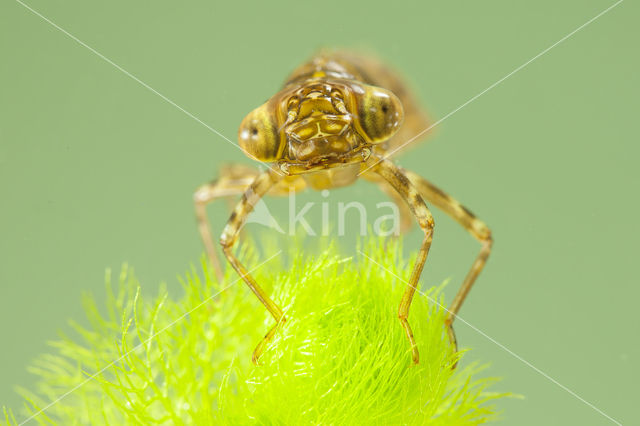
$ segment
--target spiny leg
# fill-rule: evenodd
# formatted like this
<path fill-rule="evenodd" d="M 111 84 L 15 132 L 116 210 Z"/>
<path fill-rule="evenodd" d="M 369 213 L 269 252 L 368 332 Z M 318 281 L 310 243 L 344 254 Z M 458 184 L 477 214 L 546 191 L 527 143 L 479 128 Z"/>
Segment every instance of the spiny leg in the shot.
<path fill-rule="evenodd" d="M 453 198 L 414 172 L 404 170 L 405 174 L 418 189 L 422 197 L 443 211 L 455 220 L 483 245 L 481 249 L 465 278 L 452 303 L 448 311 L 446 322 L 450 339 L 457 349 L 457 344 L 455 334 L 452 325 L 454 320 L 471 288 L 484 266 L 490 253 L 493 241 L 490 230 L 485 223 L 475 217 L 475 215 Z"/>
<path fill-rule="evenodd" d="M 217 199 L 224 198 L 228 199 L 232 196 L 241 194 L 248 188 L 258 174 L 258 171 L 243 165 L 231 165 L 225 167 L 221 170 L 219 178 L 209 183 L 200 186 L 195 192 L 193 197 L 199 232 L 203 241 L 207 255 L 214 270 L 216 277 L 220 283 L 223 279 L 223 271 L 214 245 L 210 227 L 206 212 L 207 205 Z"/>
<path fill-rule="evenodd" d="M 400 219 L 399 229 L 400 233 L 406 233 L 411 227 L 413 223 L 413 215 L 410 209 L 404 199 L 389 182 L 383 179 L 379 175 L 373 174 L 365 174 L 362 177 L 369 181 L 378 185 L 381 191 L 383 191 L 393 202 L 398 207 Z"/>
<path fill-rule="evenodd" d="M 408 283 L 407 284 L 399 306 L 398 316 L 411 345 L 413 361 L 416 365 L 419 361 L 419 352 L 408 319 L 409 312 L 412 300 L 418 285 L 419 279 L 428 255 L 432 240 L 434 224 L 433 218 L 427 206 L 416 189 L 401 169 L 388 160 L 384 160 L 372 155 L 363 166 L 381 177 L 389 183 L 405 201 L 416 218 L 420 227 L 423 231 L 425 236 Z"/>
<path fill-rule="evenodd" d="M 257 346 L 253 352 L 252 361 L 257 365 L 260 357 L 269 341 L 273 338 L 278 326 L 285 321 L 284 313 L 259 285 L 233 253 L 232 249 L 236 242 L 240 230 L 255 205 L 272 187 L 282 179 L 281 175 L 269 169 L 257 176 L 244 193 L 241 200 L 236 206 L 232 213 L 228 222 L 224 229 L 220 239 L 223 251 L 228 260 L 241 277 L 275 319 L 276 323 L 267 333 L 263 339 Z"/>

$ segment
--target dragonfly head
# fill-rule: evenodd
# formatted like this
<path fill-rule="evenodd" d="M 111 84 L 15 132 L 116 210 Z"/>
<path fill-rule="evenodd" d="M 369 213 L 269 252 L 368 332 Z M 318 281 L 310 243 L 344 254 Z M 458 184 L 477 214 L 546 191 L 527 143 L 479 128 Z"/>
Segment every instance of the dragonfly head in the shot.
<path fill-rule="evenodd" d="M 402 123 L 403 109 L 399 99 L 390 91 L 380 88 L 350 81 L 333 82 L 321 79 L 309 81 L 293 90 L 285 90 L 284 95 L 277 95 L 266 103 L 249 114 L 243 121 L 240 127 L 239 136 L 240 145 L 249 156 L 262 161 L 285 161 L 313 164 L 323 162 L 339 161 L 357 149 L 384 142 L 394 135 Z"/>

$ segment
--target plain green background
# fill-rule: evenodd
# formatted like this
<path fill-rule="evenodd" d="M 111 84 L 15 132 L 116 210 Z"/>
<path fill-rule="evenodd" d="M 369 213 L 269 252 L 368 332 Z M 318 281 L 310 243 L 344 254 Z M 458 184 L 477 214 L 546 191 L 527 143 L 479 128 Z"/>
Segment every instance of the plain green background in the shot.
<path fill-rule="evenodd" d="M 460 314 L 465 320 L 623 424 L 638 422 L 637 405 L 640 357 L 638 303 L 638 187 L 639 39 L 637 6 L 628 0 L 443 122 L 431 138 L 397 160 L 454 194 L 492 227 L 496 240 L 494 254 Z M 13 386 L 34 384 L 25 367 L 72 318 L 82 319 L 80 295 L 87 290 L 102 296 L 104 268 L 133 264 L 147 294 L 154 294 L 161 280 L 179 293 L 178 276 L 203 253 L 192 212 L 191 195 L 197 185 L 211 178 L 223 162 L 251 162 L 236 148 L 13 0 L 0 2 L 0 405 L 20 406 Z M 321 46 L 349 46 L 374 51 L 405 74 L 433 118 L 441 118 L 615 2 L 611 1 L 550 1 L 282 2 L 28 1 L 30 6 L 234 141 L 242 117 L 276 91 L 287 73 Z M 610 421 L 476 331 L 459 322 L 457 329 L 460 344 L 474 349 L 469 358 L 492 362 L 489 373 L 505 378 L 496 388 L 522 393 L 527 399 L 503 401 L 504 424 L 607 425 Z M 431 285 L 451 276 L 450 295 L 456 290 L 479 246 L 443 214 L 436 212 L 436 234 L 422 285 Z M 335 200 L 360 200 L 372 209 L 386 197 L 362 181 L 355 186 L 335 192 Z M 213 208 L 215 230 L 220 231 L 225 220 L 223 207 Z M 407 249 L 417 247 L 421 237 L 415 229 L 406 240 Z M 275 213 L 287 211 L 285 201 L 267 202 Z M 300 200 L 322 202 L 319 193 L 309 193 Z M 345 248 L 356 240 L 345 236 Z"/>

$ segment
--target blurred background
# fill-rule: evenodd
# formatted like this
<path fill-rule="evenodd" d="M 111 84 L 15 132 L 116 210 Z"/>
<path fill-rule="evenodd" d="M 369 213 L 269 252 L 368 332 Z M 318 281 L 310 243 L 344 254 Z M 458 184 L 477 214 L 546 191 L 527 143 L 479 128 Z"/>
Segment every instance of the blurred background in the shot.
<path fill-rule="evenodd" d="M 640 377 L 637 304 L 640 294 L 637 275 L 639 186 L 637 128 L 639 100 L 637 5 L 627 0 L 444 121 L 429 138 L 397 160 L 450 192 L 491 226 L 496 240 L 492 257 L 460 314 L 467 321 L 619 422 L 632 424 Z M 192 207 L 192 191 L 228 162 L 252 163 L 234 146 L 13 0 L 0 3 L 0 405 L 20 406 L 14 387 L 34 385 L 25 367 L 67 324 L 68 318 L 82 319 L 81 293 L 104 294 L 104 270 L 127 262 L 134 267 L 146 293 L 154 294 L 162 281 L 177 295 L 180 290 L 177 278 L 203 255 Z M 443 2 L 215 2 L 27 1 L 31 7 L 233 141 L 242 117 L 278 90 L 288 73 L 320 47 L 348 47 L 374 52 L 401 72 L 436 121 L 613 4 L 614 0 Z M 473 329 L 457 323 L 460 346 L 473 349 L 467 358 L 491 362 L 489 374 L 505 378 L 496 388 L 523 394 L 526 399 L 502 401 L 503 424 L 605 425 L 614 423 Z M 428 287 L 450 277 L 449 296 L 454 294 L 480 246 L 451 220 L 436 210 L 435 240 L 421 284 Z M 386 197 L 365 181 L 332 193 L 331 203 L 356 199 L 373 211 Z M 228 214 L 223 203 L 209 210 L 218 235 Z M 287 213 L 287 200 L 266 201 L 275 217 Z M 422 238 L 415 228 L 405 241 L 407 250 L 416 250 Z M 340 238 L 347 252 L 354 252 L 355 232 Z M 299 202 L 324 202 L 319 192 L 300 195 Z M 321 217 L 317 207 L 307 215 L 310 222 Z"/>

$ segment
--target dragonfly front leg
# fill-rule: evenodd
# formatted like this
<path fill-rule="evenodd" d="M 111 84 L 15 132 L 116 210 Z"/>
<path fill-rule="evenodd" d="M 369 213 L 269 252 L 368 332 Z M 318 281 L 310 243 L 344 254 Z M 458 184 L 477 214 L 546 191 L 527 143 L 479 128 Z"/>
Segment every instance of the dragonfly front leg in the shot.
<path fill-rule="evenodd" d="M 205 247 L 207 255 L 217 278 L 219 282 L 222 282 L 224 274 L 219 260 L 213 240 L 206 210 L 207 205 L 220 198 L 228 198 L 242 194 L 250 185 L 258 174 L 257 170 L 241 165 L 230 165 L 225 167 L 221 170 L 219 178 L 209 183 L 200 186 L 195 192 L 193 197 L 198 229 Z"/>
<path fill-rule="evenodd" d="M 405 174 L 418 189 L 423 197 L 433 205 L 440 209 L 455 220 L 471 234 L 481 244 L 481 248 L 474 262 L 469 270 L 448 311 L 446 322 L 450 339 L 457 346 L 455 334 L 453 327 L 453 322 L 470 290 L 484 266 L 490 254 L 493 242 L 491 231 L 488 226 L 458 201 L 425 179 L 413 172 L 405 170 Z"/>
<path fill-rule="evenodd" d="M 270 169 L 259 174 L 243 194 L 242 198 L 233 211 L 228 222 L 223 231 L 220 240 L 224 254 L 232 266 L 275 319 L 276 323 L 267 333 L 263 339 L 254 350 L 252 360 L 256 365 L 266 346 L 273 337 L 279 325 L 283 323 L 285 319 L 282 309 L 276 304 L 258 284 L 234 254 L 232 250 L 237 240 L 238 233 L 256 204 L 270 189 L 282 179 L 281 175 Z"/>
<path fill-rule="evenodd" d="M 425 235 L 412 272 L 399 305 L 398 316 L 412 348 L 412 359 L 415 364 L 419 363 L 419 353 L 412 330 L 408 321 L 409 312 L 412 300 L 418 285 L 419 279 L 426 261 L 432 241 L 434 222 L 431 214 L 423 199 L 401 169 L 389 161 L 371 156 L 365 166 L 388 182 L 396 190 L 398 194 L 407 204 Z"/>

